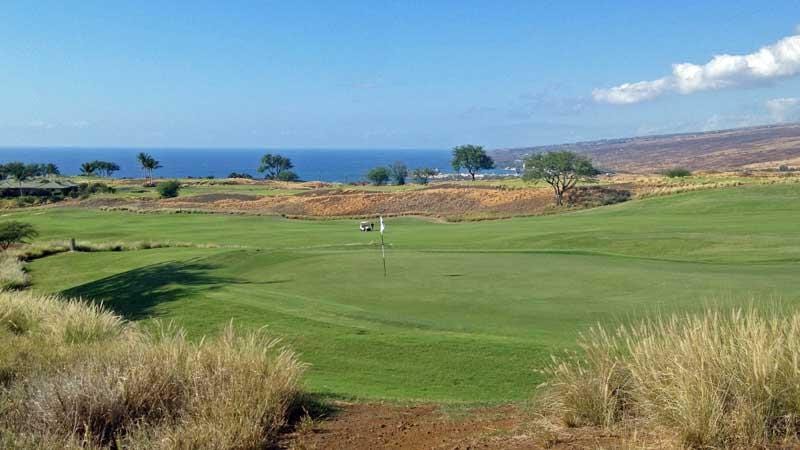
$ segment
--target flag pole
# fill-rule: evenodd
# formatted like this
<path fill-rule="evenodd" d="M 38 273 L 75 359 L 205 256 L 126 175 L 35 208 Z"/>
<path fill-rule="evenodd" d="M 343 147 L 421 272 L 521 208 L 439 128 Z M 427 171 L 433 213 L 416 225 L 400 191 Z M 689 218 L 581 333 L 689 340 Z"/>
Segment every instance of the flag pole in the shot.
<path fill-rule="evenodd" d="M 382 216 L 380 216 L 380 229 L 381 243 L 382 257 L 383 263 L 384 277 L 388 276 L 387 275 L 387 272 L 385 254 L 384 235 L 384 231 L 385 227 L 383 221 Z"/>

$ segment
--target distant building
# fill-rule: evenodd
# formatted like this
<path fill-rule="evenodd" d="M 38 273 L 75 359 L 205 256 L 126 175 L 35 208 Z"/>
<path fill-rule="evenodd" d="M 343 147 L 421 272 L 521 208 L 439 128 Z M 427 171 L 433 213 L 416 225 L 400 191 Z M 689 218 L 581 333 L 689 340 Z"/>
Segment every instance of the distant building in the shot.
<path fill-rule="evenodd" d="M 0 196 L 5 197 L 18 196 L 22 190 L 22 195 L 46 196 L 56 194 L 67 195 L 78 190 L 78 185 L 68 180 L 50 180 L 46 179 L 32 180 L 27 180 L 21 183 L 9 177 L 10 179 L 0 180 Z"/>

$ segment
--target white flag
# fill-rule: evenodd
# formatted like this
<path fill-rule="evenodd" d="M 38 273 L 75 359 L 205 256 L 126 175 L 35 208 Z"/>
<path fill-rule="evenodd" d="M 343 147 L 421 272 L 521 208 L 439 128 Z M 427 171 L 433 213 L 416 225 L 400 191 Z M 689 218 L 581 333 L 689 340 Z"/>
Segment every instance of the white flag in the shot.
<path fill-rule="evenodd" d="M 380 218 L 380 233 L 383 234 L 385 229 L 385 226 L 381 215 Z"/>

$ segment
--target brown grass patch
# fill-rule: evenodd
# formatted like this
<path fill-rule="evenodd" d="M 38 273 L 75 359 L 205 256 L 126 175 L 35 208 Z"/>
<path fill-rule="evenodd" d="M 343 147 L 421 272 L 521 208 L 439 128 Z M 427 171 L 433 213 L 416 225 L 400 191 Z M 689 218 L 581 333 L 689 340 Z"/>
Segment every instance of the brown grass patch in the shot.
<path fill-rule="evenodd" d="M 751 310 L 709 311 L 702 315 L 674 316 L 655 319 L 633 326 L 624 326 L 612 333 L 598 326 L 581 339 L 582 352 L 571 357 L 555 359 L 548 371 L 552 380 L 546 384 L 542 405 L 570 427 L 597 426 L 608 429 L 646 430 L 659 432 L 676 446 L 695 448 L 746 448 L 778 446 L 797 446 L 800 441 L 800 313 L 775 309 L 764 311 Z"/>
<path fill-rule="evenodd" d="M 124 321 L 100 307 L 86 303 L 23 293 L 0 292 L 0 337 L 6 345 L 0 346 L 0 445 L 12 448 L 218 448 L 262 449 L 274 444 L 299 396 L 299 380 L 305 368 L 292 352 L 261 331 L 241 334 L 230 325 L 220 337 L 195 343 L 187 340 L 182 331 L 171 326 L 163 326 L 152 332 L 146 332 Z"/>
<path fill-rule="evenodd" d="M 443 185 L 423 189 L 394 192 L 375 192 L 345 189 L 313 191 L 291 196 L 268 196 L 245 200 L 230 198 L 213 200 L 207 196 L 171 199 L 158 202 L 156 207 L 186 210 L 199 210 L 283 215 L 290 217 L 365 217 L 380 214 L 387 216 L 409 215 L 454 218 L 485 218 L 540 214 L 552 209 L 553 199 L 551 190 L 543 188 L 530 188 L 512 189 L 495 186 L 466 187 L 454 185 Z M 589 195 L 593 201 L 601 197 Z"/>

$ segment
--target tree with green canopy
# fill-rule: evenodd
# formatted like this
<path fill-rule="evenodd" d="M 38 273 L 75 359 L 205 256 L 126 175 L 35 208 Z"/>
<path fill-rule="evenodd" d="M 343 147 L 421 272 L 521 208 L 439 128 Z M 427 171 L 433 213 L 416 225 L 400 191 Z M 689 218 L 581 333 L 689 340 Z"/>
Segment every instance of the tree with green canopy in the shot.
<path fill-rule="evenodd" d="M 385 167 L 376 167 L 367 172 L 366 178 L 374 185 L 378 186 L 385 185 L 390 179 L 390 170 Z"/>
<path fill-rule="evenodd" d="M 399 161 L 395 161 L 389 168 L 391 177 L 396 185 L 405 185 L 408 174 L 408 169 L 404 162 Z"/>
<path fill-rule="evenodd" d="M 11 245 L 24 242 L 29 239 L 36 237 L 38 233 L 32 225 L 27 223 L 16 221 L 7 221 L 0 224 L 0 248 L 4 251 L 8 249 Z"/>
<path fill-rule="evenodd" d="M 429 179 L 438 173 L 435 169 L 424 167 L 426 168 L 417 168 L 413 170 L 412 174 L 413 178 L 416 183 L 426 185 L 429 183 Z"/>
<path fill-rule="evenodd" d="M 485 151 L 482 146 L 470 145 L 462 145 L 453 148 L 453 157 L 451 163 L 454 170 L 459 171 L 463 168 L 468 172 L 474 182 L 476 173 L 482 170 L 494 169 L 494 162 L 490 156 Z"/>
<path fill-rule="evenodd" d="M 261 158 L 260 165 L 257 171 L 265 174 L 265 179 L 272 180 L 281 179 L 281 173 L 287 171 L 288 171 L 294 167 L 290 159 L 278 154 L 267 153 Z"/>
<path fill-rule="evenodd" d="M 570 151 L 554 151 L 532 155 L 525 159 L 524 164 L 525 171 L 522 179 L 529 181 L 543 181 L 553 188 L 556 204 L 559 206 L 563 205 L 563 195 L 573 188 L 580 181 L 589 181 L 597 172 L 589 158 Z"/>

